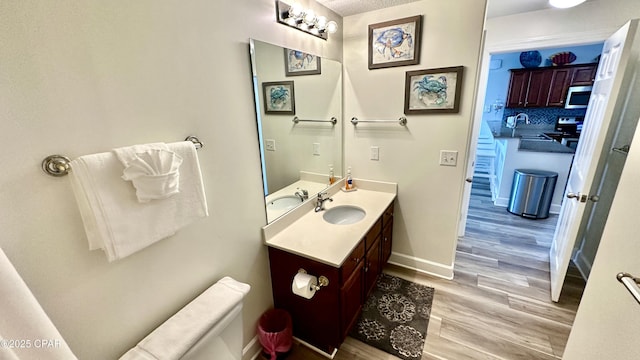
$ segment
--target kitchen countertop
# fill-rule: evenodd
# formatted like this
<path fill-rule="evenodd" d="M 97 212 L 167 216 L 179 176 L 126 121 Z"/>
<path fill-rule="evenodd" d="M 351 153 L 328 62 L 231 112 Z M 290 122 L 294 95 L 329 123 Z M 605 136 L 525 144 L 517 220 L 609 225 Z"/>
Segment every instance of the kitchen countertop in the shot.
<path fill-rule="evenodd" d="M 575 150 L 568 147 L 556 141 L 551 140 L 533 139 L 538 135 L 545 133 L 553 133 L 555 129 L 552 127 L 534 127 L 527 127 L 517 128 L 513 136 L 512 135 L 512 130 L 510 129 L 503 128 L 499 134 L 494 134 L 494 138 L 499 140 L 510 139 L 519 139 L 520 141 L 518 149 L 520 151 L 543 152 L 560 153 L 574 154 Z"/>
<path fill-rule="evenodd" d="M 300 208 L 285 215 L 279 219 L 263 228 L 263 234 L 266 245 L 292 253 L 336 267 L 340 267 L 347 257 L 381 216 L 386 208 L 395 200 L 397 192 L 397 184 L 377 182 L 360 179 L 353 179 L 358 187 L 357 191 L 345 192 L 339 189 L 344 184 L 344 179 L 328 190 L 333 202 L 325 201 L 325 211 L 314 212 L 315 201 L 307 202 Z M 343 205 L 352 205 L 364 209 L 366 213 L 364 218 L 357 223 L 345 225 L 337 225 L 326 222 L 322 217 L 326 210 Z M 277 224 L 280 220 L 284 224 Z"/>

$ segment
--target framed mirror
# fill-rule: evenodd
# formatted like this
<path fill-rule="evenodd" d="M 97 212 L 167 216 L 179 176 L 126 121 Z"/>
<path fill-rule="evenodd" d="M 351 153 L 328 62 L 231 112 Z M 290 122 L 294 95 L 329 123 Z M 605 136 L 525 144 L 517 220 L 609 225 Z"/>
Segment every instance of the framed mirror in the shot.
<path fill-rule="evenodd" d="M 267 221 L 269 223 L 306 201 L 311 201 L 319 193 L 330 185 L 331 170 L 335 179 L 342 178 L 342 140 L 343 134 L 342 111 L 342 64 L 337 61 L 251 39 L 250 46 L 255 106 L 260 149 Z"/>

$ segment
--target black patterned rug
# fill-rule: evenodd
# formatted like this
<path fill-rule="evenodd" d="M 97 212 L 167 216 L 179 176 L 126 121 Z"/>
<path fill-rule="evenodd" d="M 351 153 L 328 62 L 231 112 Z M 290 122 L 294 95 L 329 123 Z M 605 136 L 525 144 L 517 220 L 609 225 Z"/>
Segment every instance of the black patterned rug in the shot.
<path fill-rule="evenodd" d="M 362 314 L 349 335 L 354 338 L 402 359 L 421 359 L 434 295 L 434 288 L 407 281 L 403 279 L 382 273 L 378 279 L 376 286 L 363 306 Z"/>

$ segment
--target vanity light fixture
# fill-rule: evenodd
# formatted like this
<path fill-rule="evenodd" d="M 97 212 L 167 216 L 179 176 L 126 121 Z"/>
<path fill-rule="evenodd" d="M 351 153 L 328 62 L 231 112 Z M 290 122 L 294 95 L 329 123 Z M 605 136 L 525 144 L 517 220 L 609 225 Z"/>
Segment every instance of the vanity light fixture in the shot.
<path fill-rule="evenodd" d="M 549 4 L 554 7 L 559 8 L 568 8 L 576 6 L 586 1 L 587 0 L 549 0 Z"/>
<path fill-rule="evenodd" d="M 276 6 L 277 18 L 279 23 L 295 28 L 323 39 L 327 40 L 329 33 L 335 33 L 337 30 L 337 22 L 328 19 L 324 16 L 317 16 L 314 11 L 310 9 L 304 9 L 301 4 L 294 2 L 290 5 L 278 0 L 276 0 Z"/>

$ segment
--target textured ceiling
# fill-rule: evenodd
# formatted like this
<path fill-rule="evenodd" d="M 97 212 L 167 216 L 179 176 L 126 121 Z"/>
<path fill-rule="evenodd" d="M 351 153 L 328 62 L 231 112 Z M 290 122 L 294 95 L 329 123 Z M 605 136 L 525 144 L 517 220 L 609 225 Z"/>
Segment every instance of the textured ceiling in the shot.
<path fill-rule="evenodd" d="M 366 12 L 370 11 L 418 1 L 419 0 L 315 0 L 319 3 L 332 10 L 342 16 L 347 16 Z"/>
<path fill-rule="evenodd" d="M 342 16 L 347 16 L 413 2 L 420 0 L 315 0 L 318 2 Z M 488 0 L 487 18 L 490 18 L 550 8 L 547 0 Z M 452 1 L 450 0 L 440 0 L 443 1 Z"/>

